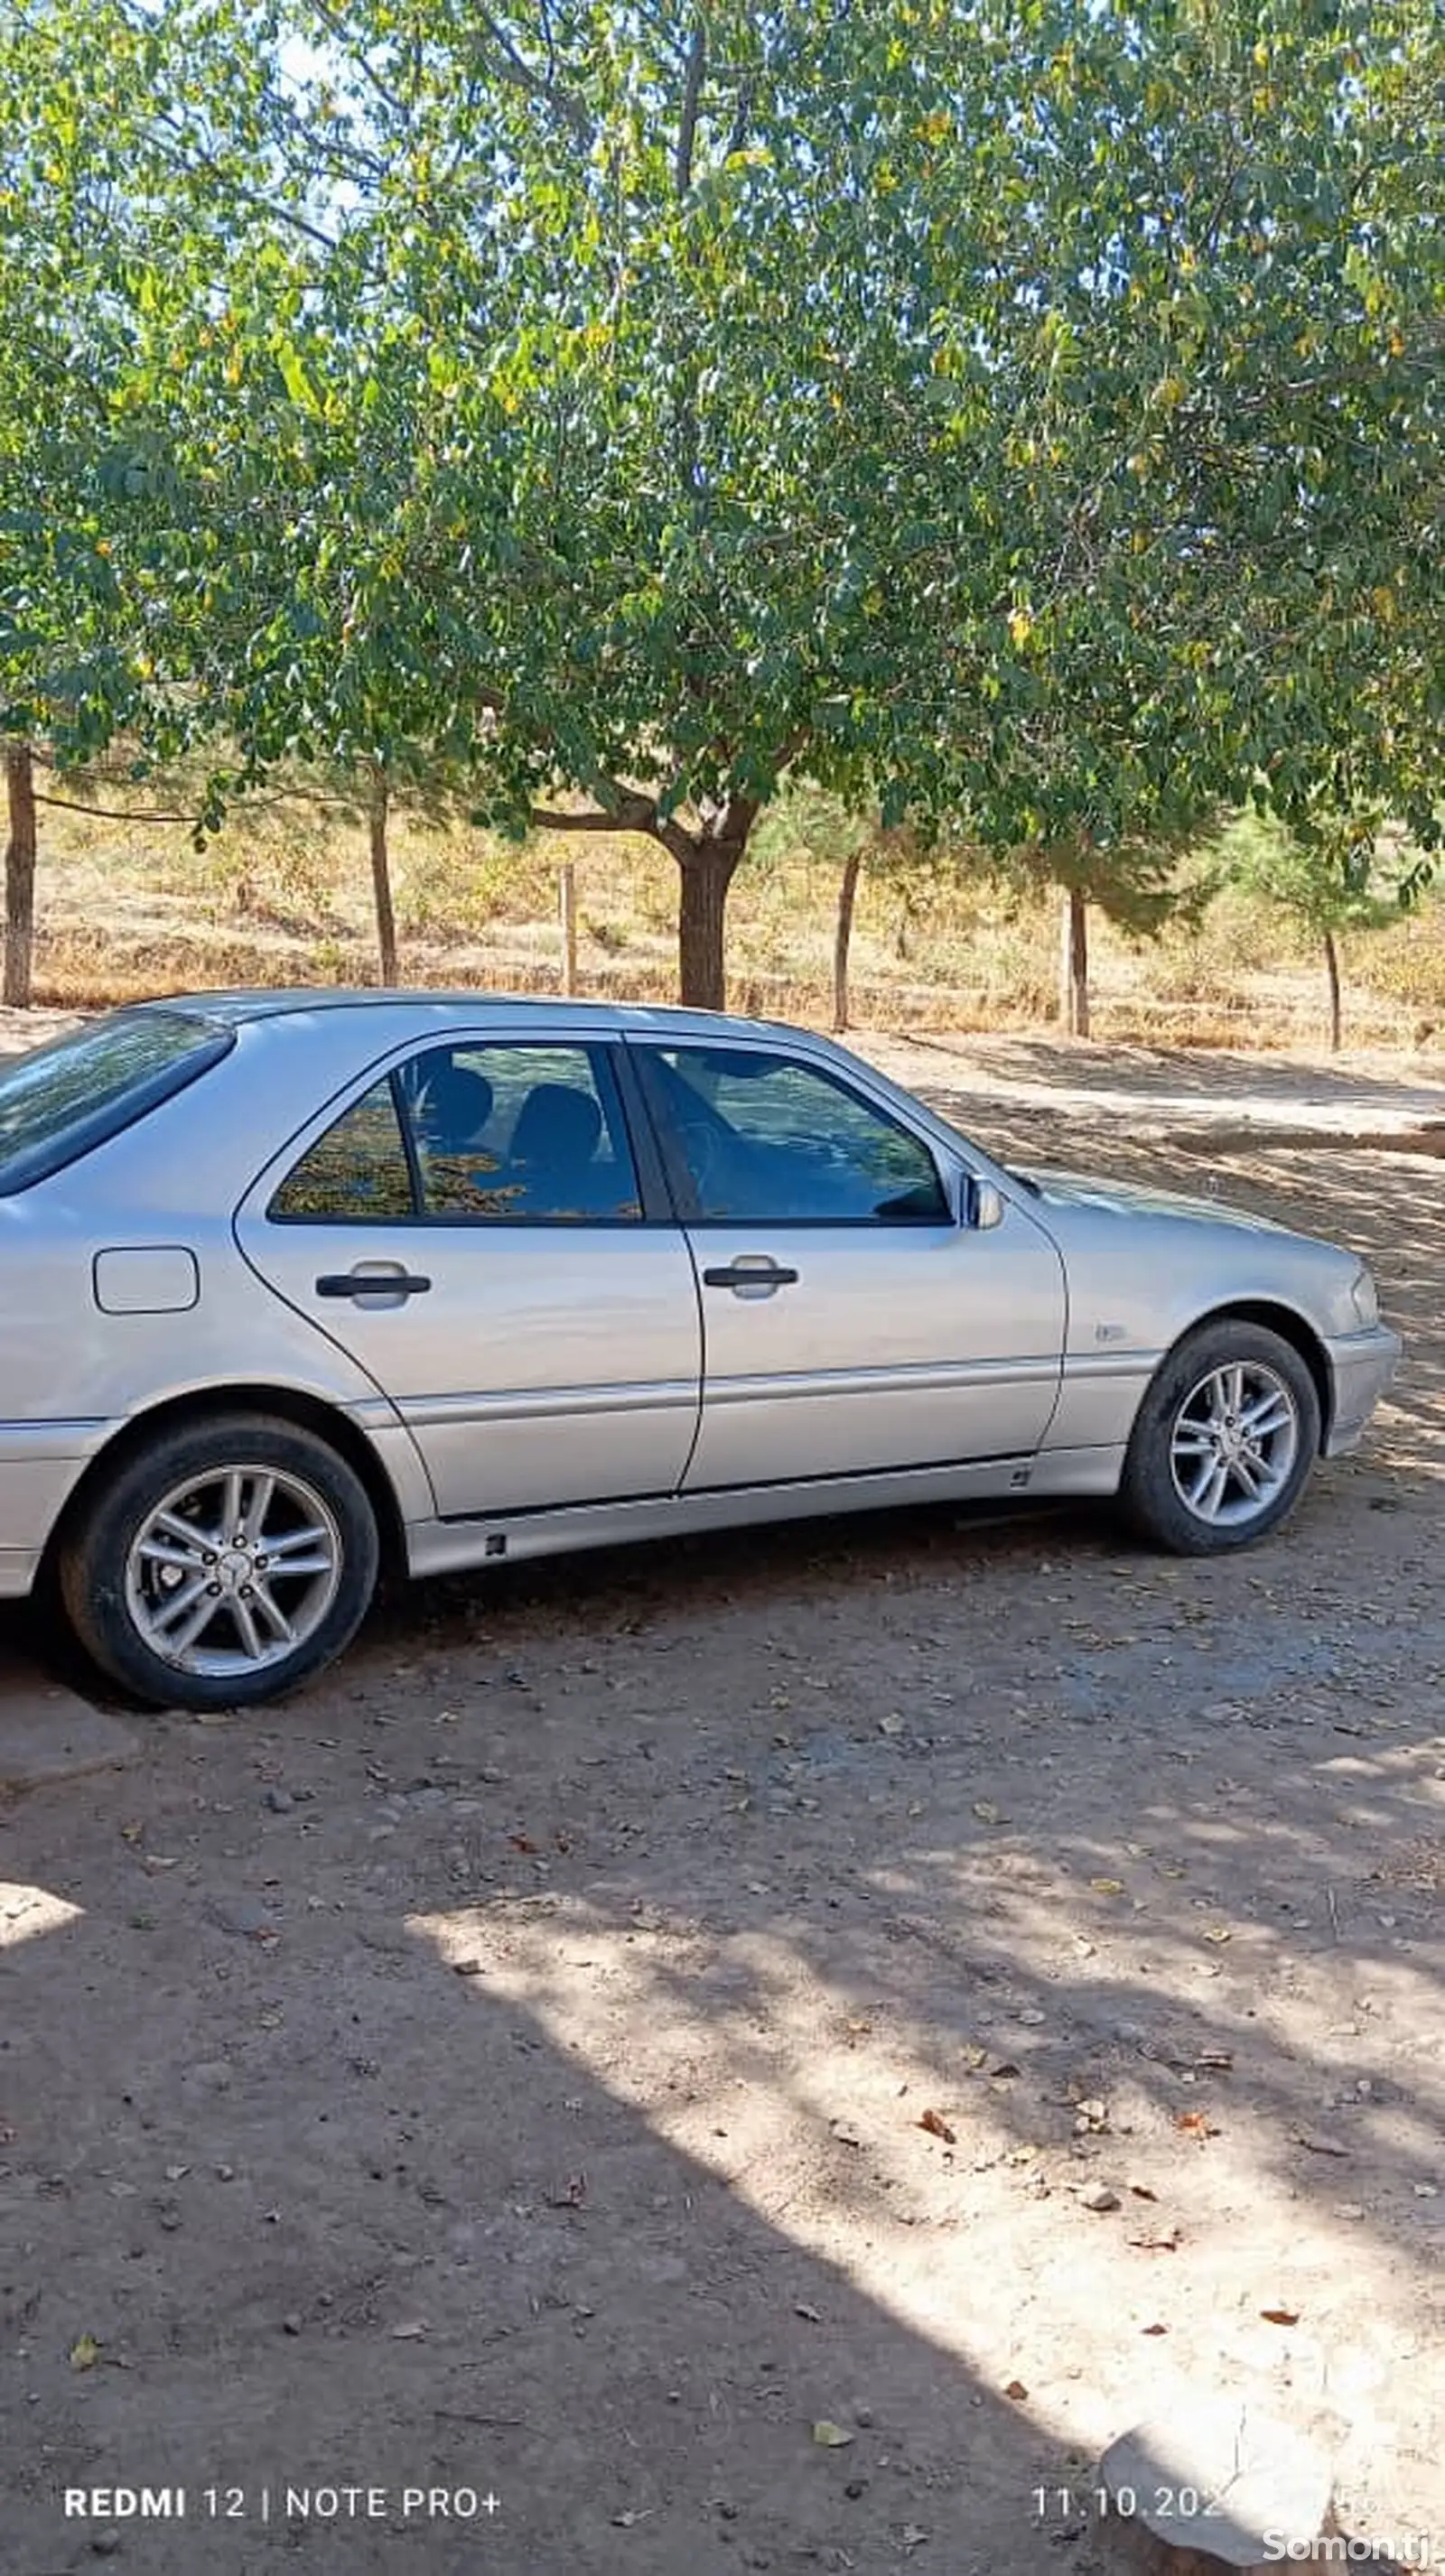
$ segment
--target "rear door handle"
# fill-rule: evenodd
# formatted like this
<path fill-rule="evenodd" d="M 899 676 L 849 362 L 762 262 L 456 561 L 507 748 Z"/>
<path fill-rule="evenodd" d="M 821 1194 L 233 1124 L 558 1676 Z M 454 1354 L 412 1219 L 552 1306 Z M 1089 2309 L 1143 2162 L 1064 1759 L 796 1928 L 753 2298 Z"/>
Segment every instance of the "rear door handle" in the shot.
<path fill-rule="evenodd" d="M 431 1291 L 432 1282 L 429 1277 L 397 1271 L 370 1270 L 320 1276 L 315 1282 L 315 1292 L 320 1297 L 328 1299 L 393 1298 L 402 1299 Z"/>
<path fill-rule="evenodd" d="M 728 1266 L 703 1269 L 703 1283 L 710 1287 L 725 1288 L 741 1294 L 769 1293 L 782 1285 L 798 1283 L 800 1275 L 796 1269 L 779 1265 L 763 1259 L 744 1260 Z"/>

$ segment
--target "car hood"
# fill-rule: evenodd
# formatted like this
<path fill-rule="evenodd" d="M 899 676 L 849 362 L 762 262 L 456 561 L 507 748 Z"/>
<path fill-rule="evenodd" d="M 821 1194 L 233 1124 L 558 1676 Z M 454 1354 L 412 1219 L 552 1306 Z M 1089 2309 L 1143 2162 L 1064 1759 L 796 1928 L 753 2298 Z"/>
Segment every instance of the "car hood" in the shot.
<path fill-rule="evenodd" d="M 1014 1176 L 1034 1184 L 1043 1205 L 1082 1206 L 1121 1218 L 1162 1217 L 1301 1239 L 1294 1230 L 1214 1198 L 1201 1198 L 1044 1167 L 1015 1167 Z"/>

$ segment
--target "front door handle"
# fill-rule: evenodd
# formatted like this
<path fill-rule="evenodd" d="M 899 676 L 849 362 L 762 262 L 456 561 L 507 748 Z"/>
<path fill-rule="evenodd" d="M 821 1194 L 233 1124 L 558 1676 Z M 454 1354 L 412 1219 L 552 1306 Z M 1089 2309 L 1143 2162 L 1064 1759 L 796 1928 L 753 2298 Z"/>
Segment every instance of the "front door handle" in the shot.
<path fill-rule="evenodd" d="M 431 1278 L 402 1271 L 372 1268 L 356 1270 L 343 1274 L 322 1275 L 315 1280 L 315 1292 L 320 1297 L 328 1299 L 382 1299 L 402 1301 L 416 1295 L 429 1292 L 432 1286 Z"/>
<path fill-rule="evenodd" d="M 798 1283 L 800 1275 L 796 1269 L 779 1265 L 766 1256 L 744 1256 L 727 1266 L 703 1269 L 703 1283 L 710 1287 L 725 1288 L 742 1297 L 770 1296 L 779 1286 Z"/>

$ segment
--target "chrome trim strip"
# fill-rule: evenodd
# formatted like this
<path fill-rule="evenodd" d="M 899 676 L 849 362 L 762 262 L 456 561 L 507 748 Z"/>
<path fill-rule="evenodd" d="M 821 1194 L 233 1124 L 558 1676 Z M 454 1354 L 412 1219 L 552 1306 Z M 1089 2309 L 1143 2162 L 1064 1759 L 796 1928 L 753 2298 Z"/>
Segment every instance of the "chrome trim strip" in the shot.
<path fill-rule="evenodd" d="M 601 1415 L 607 1416 L 697 1408 L 701 1397 L 697 1380 L 570 1387 L 523 1388 L 498 1392 L 440 1393 L 398 1401 L 398 1409 L 408 1429 L 414 1431 Z"/>
<path fill-rule="evenodd" d="M 26 1421 L 0 1421 L 0 1464 L 14 1464 L 32 1461 L 62 1461 L 93 1456 L 120 1424 L 104 1418 L 85 1418 L 70 1420 Z"/>
<path fill-rule="evenodd" d="M 1166 1354 L 1161 1350 L 1102 1348 L 1097 1350 L 1067 1352 L 1064 1357 L 1063 1375 L 1066 1382 L 1150 1375 L 1158 1368 Z"/>
<path fill-rule="evenodd" d="M 1061 1364 L 1055 1355 L 1028 1358 L 942 1364 L 926 1363 L 868 1368 L 704 1377 L 705 1406 L 811 1397 L 866 1395 L 944 1394 L 973 1389 L 1058 1382 Z"/>

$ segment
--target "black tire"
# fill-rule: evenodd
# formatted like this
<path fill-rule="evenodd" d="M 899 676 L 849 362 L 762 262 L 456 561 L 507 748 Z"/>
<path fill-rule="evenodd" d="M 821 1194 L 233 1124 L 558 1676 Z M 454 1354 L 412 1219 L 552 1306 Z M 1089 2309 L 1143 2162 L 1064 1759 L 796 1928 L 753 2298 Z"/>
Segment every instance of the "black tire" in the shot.
<path fill-rule="evenodd" d="M 57 1567 L 61 1603 L 76 1638 L 97 1667 L 128 1693 L 149 1704 L 202 1711 L 256 1706 L 284 1696 L 324 1669 L 346 1648 L 362 1622 L 376 1587 L 380 1553 L 376 1514 L 356 1471 L 324 1439 L 281 1418 L 237 1412 L 162 1431 L 101 1478 L 62 1541 Z M 315 1614 L 291 1652 L 273 1632 L 265 1641 L 273 1659 L 252 1669 L 220 1672 L 189 1669 L 153 1648 L 133 1600 L 129 1570 L 146 1525 L 168 1496 L 192 1482 L 201 1489 L 233 1468 L 278 1476 L 320 1504 L 326 1524 L 324 1550 L 335 1572 L 316 1575 Z M 277 1552 L 265 1582 L 287 1602 L 304 1576 L 290 1576 L 281 1556 L 286 1540 L 268 1542 Z M 219 1633 L 223 1642 L 228 1620 L 218 1611 Z M 295 1499 L 291 1485 L 282 1487 L 283 1502 Z"/>
<path fill-rule="evenodd" d="M 1321 1420 L 1319 1396 L 1310 1369 L 1295 1347 L 1275 1332 L 1245 1320 L 1224 1319 L 1203 1325 L 1183 1337 L 1163 1362 L 1141 1404 L 1128 1447 L 1120 1489 L 1120 1506 L 1133 1529 L 1152 1543 L 1178 1554 L 1215 1555 L 1252 1546 L 1280 1526 L 1294 1510 L 1320 1450 Z M 1238 1495 L 1239 1516 L 1211 1520 L 1192 1508 L 1175 1477 L 1175 1438 L 1190 1439 L 1199 1416 L 1192 1401 L 1214 1372 L 1237 1367 L 1264 1372 L 1286 1392 L 1293 1410 L 1293 1449 L 1276 1489 L 1250 1513 L 1247 1495 Z"/>

